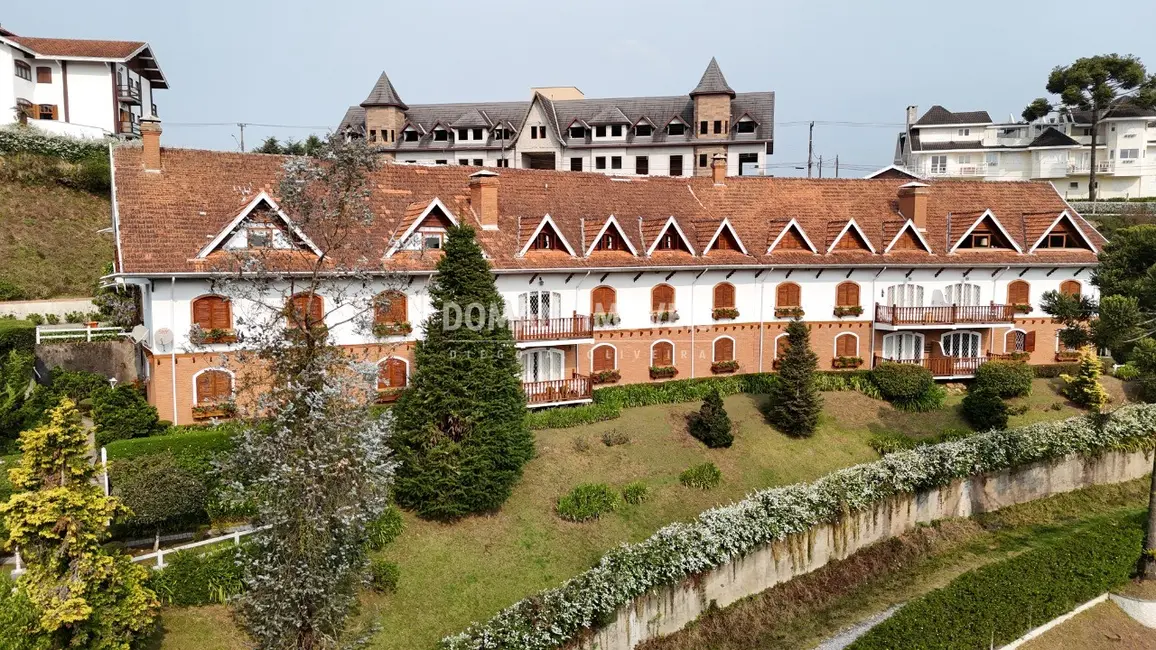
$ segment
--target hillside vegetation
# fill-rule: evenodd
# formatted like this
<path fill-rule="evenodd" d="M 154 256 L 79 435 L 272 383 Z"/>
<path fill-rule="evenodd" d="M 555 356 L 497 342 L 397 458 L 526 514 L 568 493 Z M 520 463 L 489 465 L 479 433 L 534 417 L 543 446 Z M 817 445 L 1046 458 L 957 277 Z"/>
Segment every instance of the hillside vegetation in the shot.
<path fill-rule="evenodd" d="M 110 202 L 107 195 L 101 196 L 56 184 L 29 184 L 0 179 L 0 285 L 7 283 L 15 287 L 21 297 L 28 299 L 91 295 L 93 285 L 100 276 L 102 269 L 114 256 L 112 234 L 96 232 L 111 226 Z"/>

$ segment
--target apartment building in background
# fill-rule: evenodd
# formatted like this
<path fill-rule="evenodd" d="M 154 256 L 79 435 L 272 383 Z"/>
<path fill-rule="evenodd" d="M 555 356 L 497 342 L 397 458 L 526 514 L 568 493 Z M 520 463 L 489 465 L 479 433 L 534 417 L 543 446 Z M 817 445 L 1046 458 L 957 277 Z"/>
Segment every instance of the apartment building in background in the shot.
<path fill-rule="evenodd" d="M 598 172 L 618 176 L 709 176 L 715 155 L 725 156 L 727 175 L 759 175 L 773 152 L 774 92 L 735 92 L 728 83 L 713 57 L 698 83 L 688 94 L 656 97 L 588 98 L 576 87 L 532 87 L 529 101 L 409 105 L 403 100 L 384 71 L 362 104 L 350 107 L 337 129 L 351 137 L 363 137 L 386 157 L 404 163 Z"/>
<path fill-rule="evenodd" d="M 611 177 L 597 173 L 386 164 L 373 172 L 371 203 L 376 217 L 359 252 L 381 273 L 360 305 L 336 304 L 324 289 L 315 295 L 294 294 L 284 285 L 279 299 L 326 320 L 337 342 L 378 362 L 381 399 L 388 400 L 408 383 L 415 343 L 432 309 L 428 289 L 449 226 L 471 224 L 496 277 L 523 366 L 524 389 L 531 407 L 588 402 L 598 381 L 632 383 L 774 370 L 785 349 L 785 327 L 796 316 L 806 322 L 822 369 L 868 368 L 886 359 L 923 365 L 941 379 L 969 377 L 988 359 L 1015 357 L 1042 364 L 1071 358 L 1055 335 L 1060 326 L 1039 308 L 1044 291 L 1095 295 L 1090 279 L 1103 238 L 1045 182 L 935 181 L 726 177 L 726 159 L 719 153 L 708 177 Z M 238 252 L 272 252 L 290 269 L 319 255 L 310 234 L 279 207 L 275 189 L 285 158 L 271 155 L 159 148 L 160 123 L 146 119 L 142 147 L 122 146 L 114 149 L 114 230 L 118 250 L 114 280 L 141 287 L 147 393 L 164 418 L 181 424 L 228 411 L 216 407 L 231 401 L 238 367 L 221 361 L 243 348 L 251 306 L 212 293 L 211 277 Z M 207 350 L 193 345 L 196 331 L 218 334 Z M 354 326 L 359 311 L 372 318 L 373 332 Z"/>
<path fill-rule="evenodd" d="M 907 107 L 905 130 L 898 136 L 894 163 L 925 178 L 969 178 L 989 180 L 1045 180 L 1054 184 L 1059 192 L 1071 200 L 1088 197 L 1092 131 L 1089 112 L 1054 112 L 1032 123 L 1010 119 L 1005 122 L 994 122 L 986 111 L 953 112 L 937 104 L 920 117 L 916 106 Z M 1131 198 L 1156 196 L 1156 111 L 1123 105 L 1109 111 L 1100 123 L 1097 138 L 1097 165 L 1098 198 Z"/>
<path fill-rule="evenodd" d="M 158 114 L 155 91 L 168 88 L 167 81 L 148 43 L 137 41 L 88 40 L 20 36 L 0 26 L 0 70 L 6 71 L 10 82 L 0 83 L 0 123 L 25 122 L 49 133 L 84 138 L 115 136 L 126 138 L 139 137 L 139 121 L 142 115 Z"/>

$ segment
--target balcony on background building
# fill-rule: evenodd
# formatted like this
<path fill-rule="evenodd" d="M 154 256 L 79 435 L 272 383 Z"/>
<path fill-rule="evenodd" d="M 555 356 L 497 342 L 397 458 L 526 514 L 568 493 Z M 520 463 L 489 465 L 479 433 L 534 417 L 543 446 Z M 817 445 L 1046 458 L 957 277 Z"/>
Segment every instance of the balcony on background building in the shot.
<path fill-rule="evenodd" d="M 875 310 L 875 323 L 896 326 L 924 327 L 931 326 L 949 326 L 961 324 L 973 325 L 1013 323 L 1017 312 L 1015 305 L 993 304 L 986 305 L 954 305 L 923 307 L 907 307 L 877 304 Z"/>
<path fill-rule="evenodd" d="M 588 339 L 592 341 L 593 337 L 593 330 L 591 317 L 587 315 L 575 314 L 565 317 L 521 319 L 511 320 L 510 324 L 514 334 L 515 341 L 519 343 L 533 343 L 542 344 L 552 342 Z"/>
<path fill-rule="evenodd" d="M 134 116 L 130 119 L 120 121 L 120 135 L 131 135 L 140 136 L 140 129 L 138 120 Z"/>
<path fill-rule="evenodd" d="M 586 402 L 592 401 L 592 384 L 588 376 L 573 373 L 571 379 L 566 379 L 531 382 L 524 382 L 523 386 L 529 408 Z"/>
<path fill-rule="evenodd" d="M 119 81 L 117 85 L 117 91 L 118 101 L 134 105 L 141 105 L 141 87 L 139 81 L 127 80 L 129 81 Z"/>
<path fill-rule="evenodd" d="M 940 379 L 947 378 L 964 378 L 974 376 L 977 368 L 988 361 L 997 357 L 935 357 L 925 356 L 920 359 L 886 359 L 880 356 L 874 356 L 873 368 L 886 361 L 895 363 L 919 365 L 930 370 L 933 376 Z"/>

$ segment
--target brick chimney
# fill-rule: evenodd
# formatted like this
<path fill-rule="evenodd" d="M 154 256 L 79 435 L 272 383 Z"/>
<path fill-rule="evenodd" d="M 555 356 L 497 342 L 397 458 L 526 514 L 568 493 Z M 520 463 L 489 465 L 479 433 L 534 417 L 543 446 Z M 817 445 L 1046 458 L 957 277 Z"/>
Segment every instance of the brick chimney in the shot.
<path fill-rule="evenodd" d="M 912 220 L 917 230 L 926 232 L 927 224 L 928 200 L 930 192 L 930 186 L 926 184 L 917 182 L 911 182 L 901 186 L 898 190 L 898 204 L 900 213 L 906 218 Z"/>
<path fill-rule="evenodd" d="M 484 230 L 498 230 L 498 196 L 499 182 L 498 173 L 484 169 L 469 175 L 470 203 Z"/>
<path fill-rule="evenodd" d="M 140 117 L 139 126 L 143 148 L 143 163 L 145 171 L 161 171 L 160 137 L 162 132 L 160 119 L 150 115 Z"/>
<path fill-rule="evenodd" d="M 727 157 L 723 154 L 714 154 L 711 163 L 711 170 L 714 184 L 724 184 L 727 170 Z"/>

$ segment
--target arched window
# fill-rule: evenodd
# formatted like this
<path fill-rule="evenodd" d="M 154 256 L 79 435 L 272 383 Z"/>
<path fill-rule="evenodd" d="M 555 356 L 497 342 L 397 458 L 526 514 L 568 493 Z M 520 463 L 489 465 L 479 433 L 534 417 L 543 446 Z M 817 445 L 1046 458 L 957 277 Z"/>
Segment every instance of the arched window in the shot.
<path fill-rule="evenodd" d="M 408 373 L 408 365 L 405 359 L 391 357 L 378 362 L 377 390 L 381 391 L 385 391 L 393 389 L 401 389 L 407 387 Z"/>
<path fill-rule="evenodd" d="M 606 344 L 602 344 L 593 348 L 592 353 L 592 369 L 594 373 L 605 372 L 617 369 L 617 353 L 616 348 L 612 345 Z"/>
<path fill-rule="evenodd" d="M 377 295 L 374 300 L 374 325 L 390 325 L 408 322 L 408 308 L 406 295 L 402 292 L 394 290 L 388 290 Z"/>
<path fill-rule="evenodd" d="M 787 333 L 782 333 L 775 338 L 775 359 L 781 359 L 786 354 L 790 347 L 789 339 Z"/>
<path fill-rule="evenodd" d="M 1005 353 L 1011 354 L 1017 352 L 1033 352 L 1035 348 L 1036 332 L 1015 329 L 1007 332 L 1005 336 Z"/>
<path fill-rule="evenodd" d="M 659 284 L 652 288 L 652 302 L 651 311 L 655 313 L 675 311 L 675 291 L 672 286 L 665 284 Z"/>
<path fill-rule="evenodd" d="M 958 358 L 975 358 L 981 356 L 981 335 L 977 332 L 960 331 L 942 335 L 940 340 L 944 356 Z"/>
<path fill-rule="evenodd" d="M 924 334 L 905 332 L 887 334 L 883 338 L 883 357 L 888 360 L 905 361 L 916 361 L 923 359 L 924 347 Z"/>
<path fill-rule="evenodd" d="M 300 328 L 313 327 L 324 324 L 324 302 L 322 297 L 312 292 L 302 292 L 292 296 L 287 304 L 286 315 L 290 326 Z"/>
<path fill-rule="evenodd" d="M 194 405 L 212 405 L 231 401 L 233 396 L 233 375 L 228 371 L 221 369 L 206 369 L 196 374 L 194 381 Z"/>
<path fill-rule="evenodd" d="M 962 282 L 949 285 L 945 290 L 945 296 L 946 302 L 952 305 L 967 306 L 976 306 L 980 304 L 980 289 L 979 285 L 971 283 Z"/>
<path fill-rule="evenodd" d="M 651 350 L 651 367 L 670 367 L 674 365 L 674 344 L 668 341 L 658 341 L 653 344 Z"/>
<path fill-rule="evenodd" d="M 591 294 L 591 315 L 604 314 L 612 314 L 617 312 L 616 305 L 616 289 L 605 285 L 594 288 Z"/>
<path fill-rule="evenodd" d="M 1009 283 L 1007 291 L 1007 303 L 1010 305 L 1030 305 L 1030 286 L 1028 282 L 1021 280 L 1016 280 Z"/>
<path fill-rule="evenodd" d="M 859 357 L 859 340 L 856 334 L 848 332 L 844 332 L 835 337 L 835 355 L 838 357 Z"/>
<path fill-rule="evenodd" d="M 735 358 L 735 343 L 733 338 L 725 336 L 715 340 L 713 346 L 713 360 L 715 363 L 727 361 L 733 361 Z"/>
<path fill-rule="evenodd" d="M 192 304 L 193 322 L 203 330 L 232 330 L 231 305 L 229 299 L 216 295 L 206 295 L 195 299 Z"/>
<path fill-rule="evenodd" d="M 1081 286 L 1079 282 L 1074 280 L 1064 280 L 1060 286 L 1060 293 L 1064 295 L 1075 297 L 1079 297 L 1081 294 Z"/>
<path fill-rule="evenodd" d="M 860 305 L 860 289 L 857 283 L 848 281 L 839 284 L 836 289 L 836 306 L 841 307 L 855 307 Z"/>
<path fill-rule="evenodd" d="M 713 293 L 713 309 L 733 309 L 735 306 L 735 286 L 729 283 L 725 282 L 714 285 Z"/>
<path fill-rule="evenodd" d="M 779 284 L 777 289 L 776 298 L 776 308 L 780 308 L 799 307 L 801 302 L 801 292 L 798 284 L 791 282 Z"/>

